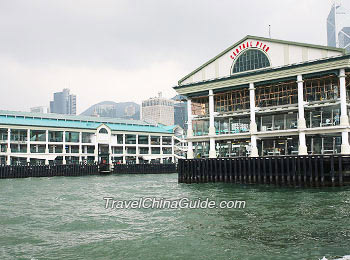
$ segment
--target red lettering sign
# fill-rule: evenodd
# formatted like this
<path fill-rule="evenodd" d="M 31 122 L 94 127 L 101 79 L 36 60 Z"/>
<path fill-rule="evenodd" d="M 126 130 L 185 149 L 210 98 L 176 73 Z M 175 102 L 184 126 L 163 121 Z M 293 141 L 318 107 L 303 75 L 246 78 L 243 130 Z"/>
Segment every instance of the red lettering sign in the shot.
<path fill-rule="evenodd" d="M 234 55 L 230 55 L 231 60 L 232 59 L 235 59 L 244 49 L 249 48 L 256 48 L 260 49 L 265 52 L 268 52 L 269 48 L 267 45 L 262 42 L 258 41 L 253 45 L 253 41 L 249 41 L 251 42 L 245 42 L 236 47 L 236 49 L 232 51 L 232 54 Z"/>

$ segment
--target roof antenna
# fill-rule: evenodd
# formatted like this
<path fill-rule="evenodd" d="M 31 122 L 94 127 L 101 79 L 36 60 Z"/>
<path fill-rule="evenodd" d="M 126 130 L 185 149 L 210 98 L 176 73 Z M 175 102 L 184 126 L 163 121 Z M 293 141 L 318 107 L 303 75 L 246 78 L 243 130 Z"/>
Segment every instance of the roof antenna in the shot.
<path fill-rule="evenodd" d="M 271 25 L 269 25 L 269 37 L 271 40 Z"/>

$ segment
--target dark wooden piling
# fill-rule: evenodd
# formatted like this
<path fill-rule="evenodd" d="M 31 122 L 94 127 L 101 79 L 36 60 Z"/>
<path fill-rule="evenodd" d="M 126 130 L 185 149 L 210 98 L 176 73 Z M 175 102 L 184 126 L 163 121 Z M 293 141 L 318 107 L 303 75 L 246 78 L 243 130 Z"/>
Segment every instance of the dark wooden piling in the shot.
<path fill-rule="evenodd" d="M 339 186 L 346 184 L 350 184 L 350 157 L 342 155 L 313 155 L 293 156 L 289 156 L 255 157 L 257 158 L 244 157 L 228 158 L 206 159 L 180 160 L 177 167 L 179 175 L 178 181 L 186 183 L 219 182 L 246 183 L 258 183 L 293 186 L 324 186 L 328 185 Z M 19 170 L 10 168 L 7 170 L 3 167 L 0 171 L 0 179 L 8 172 L 12 174 L 11 176 L 19 176 L 26 175 Z M 31 174 L 35 175 L 38 171 L 34 168 Z M 78 175 L 82 174 L 82 169 L 77 168 L 79 172 Z M 123 165 L 124 171 L 130 167 Z M 137 165 L 132 167 L 136 170 Z M 145 165 L 142 169 L 146 171 Z"/>

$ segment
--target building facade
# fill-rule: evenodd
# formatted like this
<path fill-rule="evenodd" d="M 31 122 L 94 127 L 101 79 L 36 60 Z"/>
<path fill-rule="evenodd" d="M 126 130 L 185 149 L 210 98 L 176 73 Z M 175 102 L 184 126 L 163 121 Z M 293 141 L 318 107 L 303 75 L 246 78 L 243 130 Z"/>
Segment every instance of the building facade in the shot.
<path fill-rule="evenodd" d="M 70 94 L 70 90 L 66 88 L 62 92 L 58 92 L 54 93 L 54 100 L 50 102 L 50 112 L 53 113 L 61 114 L 76 115 L 76 95 Z"/>
<path fill-rule="evenodd" d="M 54 163 L 59 164 L 87 162 L 128 163 L 139 163 L 158 162 L 162 163 L 173 162 L 177 159 L 174 149 L 177 142 L 176 136 L 182 136 L 182 129 L 174 126 L 168 127 L 156 126 L 142 121 L 76 116 L 68 116 L 48 114 L 42 114 L 23 112 L 0 111 L 0 164 L 14 165 L 19 164 L 50 164 Z"/>
<path fill-rule="evenodd" d="M 350 73 L 350 55 L 346 55 L 343 49 L 251 36 L 247 36 L 180 80 L 174 89 L 180 94 L 188 97 L 188 124 L 187 139 L 188 147 L 187 158 L 214 157 L 293 155 L 320 154 L 350 154 L 349 137 Z"/>
<path fill-rule="evenodd" d="M 151 98 L 142 102 L 142 120 L 155 124 L 162 124 L 168 126 L 174 125 L 174 101 L 172 100 L 167 99 L 163 98 L 161 93 L 159 93 L 159 97 Z"/>

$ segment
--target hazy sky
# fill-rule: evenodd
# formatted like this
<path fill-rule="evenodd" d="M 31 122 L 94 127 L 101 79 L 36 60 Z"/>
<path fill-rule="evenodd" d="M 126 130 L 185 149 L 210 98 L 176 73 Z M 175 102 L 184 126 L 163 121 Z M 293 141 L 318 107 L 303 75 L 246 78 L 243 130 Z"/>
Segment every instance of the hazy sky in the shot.
<path fill-rule="evenodd" d="M 164 96 L 171 97 L 176 94 L 172 89 L 178 80 L 206 61 L 248 34 L 268 37 L 268 24 L 272 25 L 272 38 L 326 45 L 326 19 L 331 6 L 331 0 L 203 0 L 61 0 L 0 0 L 0 109 L 29 111 L 32 106 L 48 105 L 54 93 L 68 87 L 77 97 L 77 108 L 79 113 L 96 103 L 107 100 L 118 102 L 127 101 L 139 102 L 162 91 Z"/>

